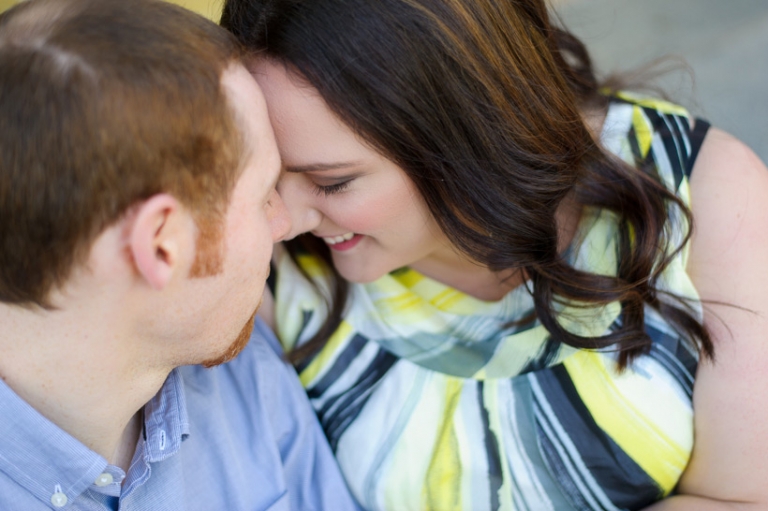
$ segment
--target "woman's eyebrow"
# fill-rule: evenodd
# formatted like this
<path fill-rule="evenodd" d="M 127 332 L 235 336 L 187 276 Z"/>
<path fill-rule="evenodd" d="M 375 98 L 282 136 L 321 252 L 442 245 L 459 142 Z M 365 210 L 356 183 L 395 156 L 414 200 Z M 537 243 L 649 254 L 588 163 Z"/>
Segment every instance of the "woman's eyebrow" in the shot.
<path fill-rule="evenodd" d="M 349 161 L 347 162 L 321 163 L 314 163 L 305 165 L 291 166 L 285 166 L 285 171 L 291 173 L 301 173 L 315 171 L 323 171 L 341 169 L 356 167 L 361 165 L 361 161 Z"/>

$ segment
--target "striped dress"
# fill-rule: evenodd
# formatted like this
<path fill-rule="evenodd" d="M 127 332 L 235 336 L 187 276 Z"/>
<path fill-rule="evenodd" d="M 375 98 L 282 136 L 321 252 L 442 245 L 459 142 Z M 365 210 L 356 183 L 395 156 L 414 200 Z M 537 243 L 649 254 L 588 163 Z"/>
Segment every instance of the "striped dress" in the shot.
<path fill-rule="evenodd" d="M 578 350 L 553 340 L 537 320 L 509 327 L 510 321 L 527 317 L 533 309 L 532 298 L 523 285 L 497 302 L 482 302 L 405 267 L 369 284 L 354 284 L 344 321 L 321 352 L 298 369 L 300 376 L 354 495 L 366 509 L 396 511 L 419 510 L 605 510 L 640 509 L 672 492 L 690 458 L 693 440 L 692 390 L 697 360 L 697 352 L 653 310 L 646 310 L 646 329 L 653 341 L 652 348 L 622 373 L 615 371 L 616 350 Z M 653 172 L 687 204 L 688 176 L 706 125 L 702 120 L 693 132 L 687 111 L 666 102 L 621 95 L 611 100 L 602 135 L 603 146 L 627 161 Z M 277 262 L 276 296 L 279 337 L 287 350 L 309 339 L 325 319 L 326 309 L 316 289 L 309 285 L 290 258 L 282 255 Z M 616 275 L 616 218 L 607 211 L 586 210 L 567 255 L 572 265 L 595 273 Z M 620 307 L 616 302 L 600 308 L 562 306 L 557 320 L 570 331 L 583 336 L 598 336 L 618 326 Z M 685 271 L 687 248 L 678 253 L 658 284 L 697 305 L 697 295 Z M 326 273 L 319 261 L 304 255 L 298 261 L 323 291 Z M 668 234 L 675 247 L 686 229 L 679 214 L 673 209 Z"/>

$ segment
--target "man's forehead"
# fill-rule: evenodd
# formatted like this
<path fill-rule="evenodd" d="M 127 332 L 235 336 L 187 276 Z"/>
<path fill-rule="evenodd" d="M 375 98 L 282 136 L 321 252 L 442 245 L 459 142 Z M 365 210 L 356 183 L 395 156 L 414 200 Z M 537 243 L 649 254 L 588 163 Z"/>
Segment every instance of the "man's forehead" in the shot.
<path fill-rule="evenodd" d="M 222 87 L 239 129 L 247 138 L 258 137 L 264 129 L 264 120 L 267 116 L 266 105 L 259 87 L 244 65 L 238 62 L 232 62 L 224 71 L 221 78 Z"/>
<path fill-rule="evenodd" d="M 259 86 L 246 67 L 240 63 L 233 63 L 225 69 L 222 78 L 222 86 L 234 115 L 242 140 L 242 160 L 246 165 L 256 163 L 260 172 L 264 173 L 264 177 L 272 182 L 272 167 L 279 167 L 279 158 L 272 128 L 269 119 L 266 102 Z"/>

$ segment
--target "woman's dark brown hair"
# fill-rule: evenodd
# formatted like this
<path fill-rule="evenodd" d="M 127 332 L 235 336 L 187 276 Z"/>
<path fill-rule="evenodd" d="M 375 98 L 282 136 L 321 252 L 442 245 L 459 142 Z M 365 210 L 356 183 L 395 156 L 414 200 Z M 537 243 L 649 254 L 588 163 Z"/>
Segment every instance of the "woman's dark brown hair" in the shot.
<path fill-rule="evenodd" d="M 555 339 L 579 348 L 598 348 L 618 343 L 622 367 L 651 346 L 644 329 L 644 303 L 650 304 L 711 356 L 712 346 L 706 331 L 681 300 L 661 300 L 654 282 L 679 247 L 668 248 L 665 233 L 670 205 L 677 207 L 690 222 L 690 211 L 651 174 L 631 167 L 606 154 L 595 141 L 581 114 L 605 105 L 585 47 L 575 37 L 551 24 L 545 2 L 536 0 L 226 0 L 221 23 L 251 50 L 284 64 L 318 90 L 333 111 L 371 145 L 400 166 L 415 183 L 442 230 L 461 251 L 495 271 L 521 268 L 529 278 L 537 317 Z M 554 212 L 568 195 L 581 205 L 610 209 L 619 217 L 619 269 L 616 277 L 581 272 L 566 263 L 558 250 L 558 228 Z M 615 301 L 622 303 L 621 327 L 599 338 L 580 337 L 564 329 L 555 318 L 555 301 L 559 299 L 599 305 Z M 330 316 L 324 328 L 292 358 L 301 358 L 317 350 L 339 324 L 346 297 L 346 283 L 337 275 Z M 293 242 L 324 257 L 332 269 L 327 247 L 305 240 Z"/>

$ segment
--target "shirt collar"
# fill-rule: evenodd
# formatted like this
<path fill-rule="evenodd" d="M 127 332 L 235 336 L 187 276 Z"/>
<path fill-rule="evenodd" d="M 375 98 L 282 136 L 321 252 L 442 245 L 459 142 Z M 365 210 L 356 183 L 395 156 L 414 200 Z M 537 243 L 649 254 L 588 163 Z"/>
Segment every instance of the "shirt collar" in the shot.
<path fill-rule="evenodd" d="M 67 509 L 53 506 L 50 498 L 57 492 L 63 493 L 70 504 L 95 482 L 108 466 L 107 460 L 87 447 L 46 418 L 21 398 L 0 378 L 0 470 L 52 509 Z M 189 423 L 182 379 L 177 368 L 169 376 L 160 391 L 144 408 L 146 461 L 151 462 L 161 461 L 175 454 L 189 434 Z"/>
<path fill-rule="evenodd" d="M 160 392 L 144 407 L 147 462 L 159 462 L 177 453 L 182 443 L 189 435 L 189 421 L 183 382 L 178 369 L 171 372 Z"/>

